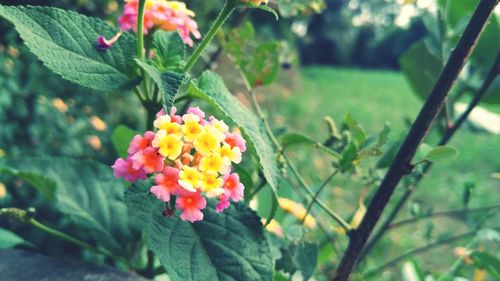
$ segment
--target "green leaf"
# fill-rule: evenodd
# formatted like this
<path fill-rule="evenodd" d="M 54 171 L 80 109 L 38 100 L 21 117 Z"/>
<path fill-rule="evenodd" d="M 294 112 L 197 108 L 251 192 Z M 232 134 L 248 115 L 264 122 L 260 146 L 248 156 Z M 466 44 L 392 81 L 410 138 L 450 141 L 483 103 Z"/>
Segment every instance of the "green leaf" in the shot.
<path fill-rule="evenodd" d="M 358 123 L 350 114 L 351 113 L 347 113 L 346 116 L 345 122 L 354 139 L 357 143 L 357 146 L 360 147 L 365 143 L 366 139 L 366 134 L 359 124 Z"/>
<path fill-rule="evenodd" d="M 266 42 L 258 44 L 256 48 L 255 45 L 254 34 L 255 32 L 250 22 L 246 22 L 242 27 L 232 30 L 226 41 L 223 41 L 223 46 L 225 50 L 229 55 L 243 75 L 248 85 L 253 88 L 258 86 L 270 84 L 276 79 L 280 66 L 279 60 L 280 54 L 280 45 L 276 42 Z"/>
<path fill-rule="evenodd" d="M 296 133 L 289 133 L 291 134 L 287 134 L 282 137 L 282 143 L 283 147 L 286 147 L 296 145 L 315 145 L 316 143 L 315 141 L 304 135 Z"/>
<path fill-rule="evenodd" d="M 458 151 L 454 148 L 449 146 L 437 146 L 428 151 L 424 157 L 426 160 L 431 161 L 435 161 L 453 157 L 457 155 Z"/>
<path fill-rule="evenodd" d="M 18 245 L 29 244 L 31 243 L 27 242 L 22 238 L 16 234 L 8 230 L 1 227 L 0 228 L 0 249 L 3 249 L 12 248 Z"/>
<path fill-rule="evenodd" d="M 186 45 L 181 38 L 177 32 L 168 32 L 161 30 L 159 30 L 154 33 L 153 38 L 153 46 L 156 51 L 154 59 L 157 64 L 158 68 L 162 70 L 171 70 L 179 72 L 183 69 L 185 63 L 184 61 L 186 54 Z"/>
<path fill-rule="evenodd" d="M 349 143 L 342 153 L 341 158 L 339 162 L 339 167 L 342 171 L 346 171 L 350 169 L 353 165 L 353 163 L 357 158 L 359 148 L 356 142 L 349 142 Z"/>
<path fill-rule="evenodd" d="M 250 1 L 246 3 L 242 2 L 239 5 L 239 6 L 244 7 L 254 8 L 263 10 L 270 13 L 274 15 L 276 20 L 279 20 L 279 16 L 277 12 L 273 9 L 270 7 L 266 5 L 262 5 L 256 4 Z"/>
<path fill-rule="evenodd" d="M 242 129 L 243 135 L 249 144 L 250 148 L 258 160 L 267 181 L 273 192 L 273 204 L 271 214 L 266 221 L 270 222 L 277 208 L 277 196 L 278 178 L 279 172 L 276 161 L 276 155 L 271 145 L 271 141 L 265 132 L 263 123 L 250 111 L 239 102 L 229 91 L 225 86 L 223 81 L 217 74 L 207 71 L 200 77 L 198 81 L 192 81 L 189 90 L 190 95 L 204 100 L 222 112 L 238 126 Z"/>
<path fill-rule="evenodd" d="M 185 73 L 180 73 L 172 71 L 168 71 L 162 72 L 157 68 L 148 64 L 142 60 L 136 59 L 136 63 L 150 76 L 157 85 L 164 99 L 164 108 L 167 113 L 169 113 L 174 103 L 174 100 L 180 88 L 186 77 Z"/>
<path fill-rule="evenodd" d="M 126 206 L 123 200 L 123 194 L 124 186 L 122 182 L 115 179 L 110 167 L 94 161 L 50 157 L 40 158 L 23 157 L 22 159 L 12 159 L 7 161 L 7 165 L 25 173 L 38 174 L 50 179 L 56 184 L 55 194 L 56 206 L 60 212 L 68 216 L 74 224 L 83 228 L 101 246 L 116 254 L 123 254 L 126 244 L 136 239 L 134 230 L 129 223 Z M 39 188 L 41 186 L 39 181 L 29 182 Z"/>
<path fill-rule="evenodd" d="M 401 69 L 414 92 L 422 99 L 426 99 L 436 81 L 441 69 L 441 65 L 440 60 L 429 52 L 425 45 L 424 41 L 420 40 L 415 43 L 399 57 L 399 62 Z"/>
<path fill-rule="evenodd" d="M 291 146 L 298 145 L 309 145 L 322 150 L 323 151 L 336 158 L 340 158 L 340 155 L 335 151 L 325 146 L 319 142 L 315 141 L 304 135 L 296 133 L 290 133 L 282 137 L 282 144 L 284 148 Z"/>
<path fill-rule="evenodd" d="M 282 253 L 282 257 L 276 261 L 276 268 L 292 275 L 298 271 L 300 271 L 302 275 L 303 280 L 308 280 L 312 275 L 316 266 L 318 257 L 318 248 L 316 243 L 300 240 L 298 241 L 293 241 L 287 246 L 281 248 Z"/>
<path fill-rule="evenodd" d="M 112 142 L 115 148 L 118 153 L 119 157 L 124 158 L 126 158 L 128 154 L 127 151 L 130 143 L 134 136 L 138 134 L 139 133 L 125 125 L 118 125 L 114 130 L 112 136 Z"/>
<path fill-rule="evenodd" d="M 204 220 L 193 223 L 181 220 L 178 212 L 171 217 L 161 215 L 165 208 L 165 203 L 150 195 L 149 185 L 144 182 L 139 182 L 126 192 L 125 196 L 132 218 L 140 225 L 149 247 L 157 256 L 172 281 L 239 280 L 243 281 L 262 280 L 272 280 L 273 272 L 273 262 L 271 250 L 262 225 L 259 218 L 255 213 L 243 204 L 236 203 L 219 215 L 215 212 L 215 201 L 210 199 L 204 211 Z"/>
<path fill-rule="evenodd" d="M 500 280 L 500 259 L 495 256 L 485 252 L 476 252 L 478 251 L 471 253 L 471 257 L 474 262 L 474 265 L 480 268 L 485 270 L 495 280 Z"/>
<path fill-rule="evenodd" d="M 402 143 L 402 140 L 397 140 L 392 143 L 391 144 L 389 148 L 380 158 L 377 163 L 376 167 L 379 169 L 386 168 L 390 166 L 399 148 Z"/>
<path fill-rule="evenodd" d="M 0 166 L 0 174 L 5 174 L 10 175 L 16 177 L 25 181 L 36 188 L 44 197 L 50 201 L 54 200 L 55 196 L 56 183 L 51 179 L 45 176 L 40 174 L 27 171 L 19 170 L 8 167 L 4 167 Z"/>
<path fill-rule="evenodd" d="M 101 20 L 84 16 L 76 13 L 55 8 L 28 6 L 0 6 L 0 16 L 5 18 L 13 24 L 31 51 L 50 69 L 65 79 L 86 87 L 103 91 L 111 91 L 131 86 L 132 81 L 129 76 L 134 65 L 132 60 L 135 55 L 135 37 L 130 33 L 126 32 L 121 37 L 111 48 L 105 51 L 96 49 L 98 34 L 110 38 L 119 31 L 109 26 Z"/>

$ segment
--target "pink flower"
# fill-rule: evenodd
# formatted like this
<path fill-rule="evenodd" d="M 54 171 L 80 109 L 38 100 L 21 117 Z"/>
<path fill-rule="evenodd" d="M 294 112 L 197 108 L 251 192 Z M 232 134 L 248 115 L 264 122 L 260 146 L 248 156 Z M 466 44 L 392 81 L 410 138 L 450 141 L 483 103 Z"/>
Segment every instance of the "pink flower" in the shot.
<path fill-rule="evenodd" d="M 143 180 L 147 178 L 146 172 L 142 169 L 135 169 L 133 166 L 133 162 L 130 156 L 125 160 L 124 161 L 121 157 L 117 159 L 112 167 L 113 168 L 114 176 L 117 178 L 123 177 L 126 181 L 132 182 L 136 181 L 140 179 Z"/>
<path fill-rule="evenodd" d="M 222 186 L 225 191 L 225 195 L 228 199 L 231 198 L 234 202 L 238 202 L 243 197 L 244 193 L 244 187 L 242 183 L 240 183 L 239 175 L 235 173 L 231 173 L 233 174 L 225 174 L 223 178 L 224 181 Z"/>
<path fill-rule="evenodd" d="M 200 120 L 204 118 L 205 118 L 205 113 L 198 107 L 191 107 L 187 110 L 187 114 L 193 114 L 201 118 L 200 119 Z"/>
<path fill-rule="evenodd" d="M 236 133 L 232 133 L 226 132 L 226 136 L 224 141 L 232 147 L 230 148 L 237 147 L 238 147 L 242 153 L 246 151 L 246 142 L 241 135 L 242 134 Z"/>
<path fill-rule="evenodd" d="M 182 124 L 182 118 L 180 115 L 176 115 L 177 111 L 177 109 L 174 105 L 171 109 L 171 111 L 170 115 L 171 121 L 175 122 L 179 124 Z M 161 109 L 161 110 L 157 112 L 156 117 L 157 119 L 162 116 L 166 115 L 164 108 Z"/>
<path fill-rule="evenodd" d="M 156 0 L 146 0 L 144 15 L 144 24 L 143 28 L 144 34 L 148 34 L 152 29 L 160 29 L 168 31 L 178 31 L 182 39 L 187 45 L 192 46 L 194 42 L 191 37 L 192 36 L 197 39 L 202 38 L 196 23 L 192 18 L 195 14 L 186 7 L 185 3 L 176 1 Z M 138 0 L 126 0 L 123 14 L 119 17 L 118 22 L 122 30 L 127 30 L 131 29 L 137 32 L 138 6 Z"/>
<path fill-rule="evenodd" d="M 229 198 L 224 194 L 218 199 L 220 200 L 218 204 L 216 206 L 216 212 L 219 213 L 223 212 L 226 209 L 230 206 Z"/>
<path fill-rule="evenodd" d="M 129 147 L 127 151 L 130 154 L 134 154 L 139 151 L 151 147 L 151 143 L 155 136 L 155 133 L 151 131 L 146 131 L 144 135 L 144 136 L 139 135 L 139 134 L 135 136 L 134 137 L 130 143 Z"/>
<path fill-rule="evenodd" d="M 176 200 L 176 207 L 182 211 L 180 218 L 185 221 L 188 221 L 192 222 L 196 221 L 203 220 L 203 213 L 200 211 L 205 208 L 207 203 L 204 197 L 202 196 L 200 191 L 194 192 L 190 192 L 183 189 L 179 194 Z"/>
<path fill-rule="evenodd" d="M 164 163 L 164 157 L 158 153 L 158 150 L 152 147 L 147 147 L 146 149 L 140 150 L 131 157 L 133 161 L 133 169 L 143 169 L 147 173 L 151 173 L 158 172 L 162 171 Z"/>
<path fill-rule="evenodd" d="M 156 185 L 151 187 L 150 191 L 160 200 L 166 202 L 170 202 L 170 195 L 177 195 L 181 188 L 178 183 L 179 177 L 179 170 L 175 168 L 168 166 L 164 168 L 163 172 L 156 175 L 155 180 Z"/>

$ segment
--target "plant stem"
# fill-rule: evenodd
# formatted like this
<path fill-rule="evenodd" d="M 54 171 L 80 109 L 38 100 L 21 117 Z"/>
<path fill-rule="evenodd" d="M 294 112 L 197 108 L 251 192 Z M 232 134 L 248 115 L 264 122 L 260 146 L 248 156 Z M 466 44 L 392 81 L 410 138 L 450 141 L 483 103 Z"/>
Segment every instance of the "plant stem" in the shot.
<path fill-rule="evenodd" d="M 216 19 L 214 23 L 210 28 L 204 38 L 197 47 L 189 59 L 187 63 L 184 68 L 184 72 L 189 72 L 194 65 L 200 57 L 204 50 L 207 46 L 212 40 L 235 8 L 235 4 L 234 0 L 226 0 L 223 8 Z"/>
<path fill-rule="evenodd" d="M 48 234 L 74 244 L 82 248 L 86 249 L 95 253 L 103 255 L 119 261 L 129 266 L 132 266 L 126 259 L 119 257 L 113 255 L 107 251 L 95 247 L 74 237 L 54 229 L 44 224 L 33 218 L 30 218 L 27 223 L 36 228 Z"/>
<path fill-rule="evenodd" d="M 310 211 L 315 201 L 319 196 L 321 192 L 324 188 L 338 172 L 338 170 L 334 170 L 329 176 L 318 189 L 315 193 L 313 197 L 309 203 L 306 209 L 306 212 L 304 216 L 301 221 L 302 225 L 304 223 L 306 218 Z"/>
<path fill-rule="evenodd" d="M 395 258 L 373 270 L 371 270 L 362 276 L 367 279 L 373 277 L 377 274 L 385 269 L 385 268 L 393 266 L 411 256 L 424 253 L 435 248 L 435 247 L 445 245 L 462 239 L 469 236 L 473 235 L 477 233 L 477 231 L 472 231 L 466 233 L 437 241 L 429 244 L 423 247 L 415 249 Z M 500 227 L 493 227 L 492 229 L 496 230 L 500 230 Z"/>
<path fill-rule="evenodd" d="M 457 45 L 452 52 L 446 64 L 442 70 L 434 86 L 419 113 L 404 141 L 397 153 L 387 173 L 370 203 L 365 216 L 361 222 L 359 227 L 351 232 L 349 236 L 350 238 L 349 245 L 332 280 L 337 281 L 344 281 L 348 279 L 369 237 L 401 179 L 413 169 L 411 161 L 418 147 L 427 133 L 431 125 L 438 114 L 451 88 L 472 51 L 482 30 L 497 4 L 498 0 L 481 0 L 459 41 Z"/>
<path fill-rule="evenodd" d="M 475 208 L 470 208 L 454 210 L 445 211 L 432 213 L 415 218 L 412 218 L 399 221 L 389 225 L 387 230 L 391 230 L 402 226 L 420 221 L 422 219 L 437 217 L 456 216 L 474 212 L 488 211 L 490 210 L 499 209 L 500 205 L 494 205 L 492 206 L 483 207 Z"/>
<path fill-rule="evenodd" d="M 307 184 L 300 174 L 295 166 L 284 152 L 283 148 L 277 139 L 272 130 L 259 104 L 256 99 L 254 91 L 249 89 L 252 104 L 258 116 L 262 122 L 264 126 L 266 133 L 267 134 L 278 151 L 279 154 L 283 155 L 286 163 L 290 168 L 290 169 L 308 195 L 312 197 L 312 202 L 315 202 L 335 220 L 339 223 L 344 230 L 348 233 L 351 229 L 350 225 L 337 214 L 326 206 L 323 202 L 316 198 L 314 193 Z"/>
<path fill-rule="evenodd" d="M 486 77 L 482 84 L 468 105 L 467 108 L 453 124 L 453 125 L 444 132 L 438 144 L 439 145 L 444 145 L 448 143 L 457 131 L 463 124 L 473 110 L 484 96 L 498 74 L 498 69 L 500 65 L 500 51 L 497 55 L 495 60 L 488 72 Z M 371 251 L 375 244 L 379 241 L 391 224 L 392 222 L 400 211 L 414 191 L 423 177 L 432 166 L 432 162 L 425 162 L 422 173 L 417 175 L 415 179 L 415 183 L 407 189 L 382 224 L 378 231 L 374 234 L 372 239 L 368 242 L 360 257 L 360 261 Z"/>
<path fill-rule="evenodd" d="M 137 51 L 136 56 L 141 59 L 144 57 L 144 34 L 143 30 L 144 22 L 144 15 L 145 5 L 147 0 L 139 0 L 138 7 L 137 31 Z"/>
<path fill-rule="evenodd" d="M 454 262 L 451 268 L 437 279 L 436 281 L 440 281 L 449 280 L 448 278 L 453 276 L 463 263 L 467 255 L 462 255 Z M 464 248 L 467 250 L 474 246 L 477 242 L 478 238 L 477 236 L 472 239 L 472 241 L 467 244 Z"/>
<path fill-rule="evenodd" d="M 307 184 L 295 166 L 290 160 L 286 154 L 283 155 L 291 171 L 297 179 L 300 184 L 306 192 L 312 199 L 312 202 L 316 203 L 331 217 L 340 224 L 340 225 L 348 234 L 352 230 L 350 225 L 340 216 L 333 211 L 328 208 L 325 203 L 323 203 L 320 199 L 316 198 L 314 193 Z"/>

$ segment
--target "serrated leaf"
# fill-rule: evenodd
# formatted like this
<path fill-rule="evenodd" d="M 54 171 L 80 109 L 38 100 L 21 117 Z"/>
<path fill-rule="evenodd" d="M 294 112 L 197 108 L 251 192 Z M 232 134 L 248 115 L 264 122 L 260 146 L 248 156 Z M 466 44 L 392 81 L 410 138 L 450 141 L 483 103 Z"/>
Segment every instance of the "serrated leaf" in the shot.
<path fill-rule="evenodd" d="M 35 158 L 25 157 L 21 159 L 11 159 L 6 162 L 8 166 L 21 171 L 41 175 L 52 180 L 56 185 L 55 194 L 56 206 L 59 211 L 69 217 L 74 224 L 83 228 L 100 245 L 115 254 L 124 254 L 124 245 L 137 238 L 127 216 L 127 208 L 123 200 L 123 194 L 124 186 L 122 182 L 115 179 L 110 167 L 94 161 L 47 157 L 43 158 Z M 39 185 L 37 181 L 30 184 Z"/>
<path fill-rule="evenodd" d="M 126 158 L 128 154 L 127 152 L 130 142 L 136 134 L 138 134 L 136 131 L 124 125 L 118 125 L 114 130 L 112 136 L 112 142 L 115 148 L 118 153 L 119 157 L 124 158 Z"/>
<path fill-rule="evenodd" d="M 181 73 L 172 71 L 166 71 L 162 72 L 157 68 L 153 66 L 148 64 L 142 60 L 136 59 L 136 62 L 143 70 L 149 74 L 149 75 L 157 85 L 163 97 L 163 102 L 164 108 L 166 112 L 170 112 L 172 107 L 174 103 L 174 100 L 180 88 L 186 77 L 185 73 Z"/>
<path fill-rule="evenodd" d="M 28 244 L 30 244 L 23 239 L 23 238 L 12 232 L 8 230 L 1 227 L 0 228 L 0 249 L 6 249 L 14 247 L 19 245 Z"/>
<path fill-rule="evenodd" d="M 126 192 L 126 199 L 132 218 L 140 225 L 150 249 L 156 254 L 172 281 L 204 281 L 208 280 L 233 281 L 271 280 L 273 275 L 273 260 L 271 251 L 259 218 L 255 213 L 243 204 L 236 203 L 219 215 L 215 211 L 215 202 L 210 199 L 204 211 L 204 220 L 193 223 L 181 220 L 178 213 L 168 218 L 162 215 L 165 208 L 165 203 L 148 194 L 150 186 L 143 182 L 139 182 Z"/>
<path fill-rule="evenodd" d="M 238 126 L 242 129 L 242 134 L 248 142 L 252 151 L 258 160 L 268 184 L 271 188 L 273 196 L 273 204 L 271 213 L 266 222 L 270 222 L 277 208 L 277 192 L 279 171 L 277 166 L 275 153 L 271 145 L 271 141 L 264 130 L 264 126 L 261 121 L 250 111 L 241 104 L 229 91 L 224 84 L 223 80 L 217 74 L 207 71 L 200 77 L 198 81 L 192 81 L 189 88 L 190 95 L 204 100 L 222 112 Z"/>
<path fill-rule="evenodd" d="M 276 268 L 292 275 L 298 271 L 300 271 L 302 275 L 303 280 L 308 280 L 312 275 L 316 266 L 318 257 L 318 248 L 316 243 L 301 240 L 289 242 L 289 245 L 281 248 L 282 253 L 282 257 L 276 261 Z"/>
<path fill-rule="evenodd" d="M 181 38 L 177 32 L 168 32 L 161 30 L 159 30 L 154 33 L 153 38 L 153 46 L 156 51 L 154 59 L 158 66 L 162 70 L 168 70 L 181 71 L 185 65 L 184 61 L 186 54 L 186 45 Z"/>
<path fill-rule="evenodd" d="M 424 158 L 429 161 L 436 161 L 445 159 L 450 158 L 455 156 L 459 153 L 458 152 L 455 148 L 448 146 L 436 146 L 438 147 L 434 147 L 429 151 L 425 154 Z"/>
<path fill-rule="evenodd" d="M 135 54 L 135 39 L 133 35 L 127 32 L 107 51 L 96 50 L 97 38 L 100 34 L 110 39 L 119 30 L 109 26 L 99 19 L 91 18 L 73 12 L 55 8 L 30 6 L 0 6 L 0 16 L 6 19 L 12 23 L 32 52 L 50 69 L 65 79 L 86 87 L 103 91 L 111 91 L 122 88 L 130 87 L 133 82 L 129 76 L 133 66 L 133 58 Z"/>

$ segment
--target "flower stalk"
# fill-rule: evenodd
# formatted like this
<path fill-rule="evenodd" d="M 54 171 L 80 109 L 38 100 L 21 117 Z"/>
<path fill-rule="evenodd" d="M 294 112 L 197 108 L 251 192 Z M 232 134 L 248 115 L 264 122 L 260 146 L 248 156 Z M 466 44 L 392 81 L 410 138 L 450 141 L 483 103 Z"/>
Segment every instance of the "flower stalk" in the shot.
<path fill-rule="evenodd" d="M 196 62 L 197 62 L 204 50 L 212 40 L 236 7 L 236 4 L 234 0 L 226 0 L 223 8 L 213 24 L 203 39 L 197 47 L 189 59 L 184 68 L 184 72 L 189 72 Z"/>

